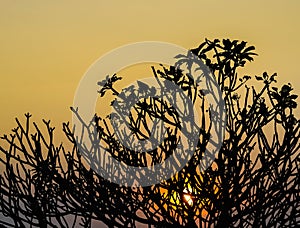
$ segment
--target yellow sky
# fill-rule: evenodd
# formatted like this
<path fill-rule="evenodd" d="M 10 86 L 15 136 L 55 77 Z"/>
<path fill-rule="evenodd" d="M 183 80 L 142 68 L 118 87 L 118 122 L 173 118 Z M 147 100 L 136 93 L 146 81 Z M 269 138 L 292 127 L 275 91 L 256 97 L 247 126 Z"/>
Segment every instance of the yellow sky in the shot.
<path fill-rule="evenodd" d="M 153 40 L 173 43 L 188 48 L 196 47 L 206 37 L 212 39 L 232 38 L 247 41 L 251 44 L 256 46 L 259 55 L 253 63 L 247 65 L 247 71 L 251 74 L 259 74 L 265 71 L 272 73 L 278 71 L 280 82 L 290 82 L 294 85 L 296 92 L 300 95 L 300 76 L 298 72 L 300 47 L 299 43 L 300 37 L 299 25 L 300 19 L 300 1 L 295 0 L 285 1 L 204 1 L 152 1 L 103 1 L 99 0 L 87 1 L 72 0 L 68 1 L 37 1 L 30 0 L 22 1 L 0 0 L 0 71 L 1 75 L 0 92 L 0 134 L 6 133 L 15 126 L 14 117 L 23 117 L 24 112 L 32 112 L 36 121 L 42 118 L 51 119 L 57 127 L 61 128 L 61 122 L 71 120 L 71 113 L 69 108 L 72 104 L 75 91 L 81 78 L 89 66 L 99 57 L 114 48 L 132 42 Z"/>

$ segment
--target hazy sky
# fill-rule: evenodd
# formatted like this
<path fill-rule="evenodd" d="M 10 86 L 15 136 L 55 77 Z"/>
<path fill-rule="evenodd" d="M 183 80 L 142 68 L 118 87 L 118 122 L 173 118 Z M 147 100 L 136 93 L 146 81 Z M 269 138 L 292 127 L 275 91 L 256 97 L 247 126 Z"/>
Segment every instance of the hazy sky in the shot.
<path fill-rule="evenodd" d="M 71 114 L 69 108 L 72 104 L 75 91 L 81 78 L 89 66 L 99 57 L 114 48 L 131 42 L 154 40 L 174 43 L 187 48 L 193 48 L 203 41 L 205 37 L 212 39 L 217 38 L 228 38 L 244 40 L 255 46 L 259 55 L 254 62 L 246 65 L 248 74 L 260 74 L 264 71 L 279 73 L 280 82 L 290 82 L 294 85 L 296 92 L 300 95 L 300 76 L 298 71 L 300 47 L 299 43 L 300 39 L 300 1 L 221 1 L 156 1 L 103 1 L 99 0 L 95 1 L 34 1 L 30 0 L 22 1 L 0 0 L 0 70 L 1 74 L 0 95 L 0 134 L 9 133 L 9 129 L 14 128 L 14 117 L 23 117 L 24 112 L 32 112 L 36 121 L 42 118 L 51 119 L 58 128 L 61 122 L 70 120 Z"/>

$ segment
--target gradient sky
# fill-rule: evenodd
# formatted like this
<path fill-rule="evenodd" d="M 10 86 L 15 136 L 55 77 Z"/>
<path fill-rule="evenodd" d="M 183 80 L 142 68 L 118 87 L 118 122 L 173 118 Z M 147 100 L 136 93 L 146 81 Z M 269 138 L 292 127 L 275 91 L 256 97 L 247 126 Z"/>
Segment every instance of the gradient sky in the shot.
<path fill-rule="evenodd" d="M 56 127 L 61 128 L 61 122 L 71 120 L 70 107 L 73 101 L 73 97 L 80 79 L 91 64 L 102 55 L 115 48 L 132 42 L 153 40 L 173 43 L 186 48 L 194 48 L 205 39 L 226 38 L 244 40 L 255 46 L 259 55 L 253 63 L 246 65 L 246 72 L 251 75 L 260 74 L 264 71 L 279 73 L 279 83 L 291 82 L 295 89 L 296 93 L 300 94 L 300 76 L 298 71 L 300 48 L 299 42 L 300 38 L 300 1 L 220 1 L 159 1 L 155 0 L 149 1 L 103 1 L 99 0 L 85 1 L 72 0 L 68 1 L 36 1 L 30 0 L 22 1 L 0 0 L 0 70 L 1 74 L 0 93 L 0 134 L 8 133 L 15 126 L 14 117 L 23 118 L 24 113 L 29 112 L 33 114 L 35 120 L 40 123 L 42 118 L 51 119 Z"/>

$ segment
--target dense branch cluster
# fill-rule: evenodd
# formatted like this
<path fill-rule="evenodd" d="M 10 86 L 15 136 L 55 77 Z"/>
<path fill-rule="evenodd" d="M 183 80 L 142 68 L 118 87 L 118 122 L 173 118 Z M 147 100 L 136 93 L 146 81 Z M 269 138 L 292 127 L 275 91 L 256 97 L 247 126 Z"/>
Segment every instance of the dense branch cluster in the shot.
<path fill-rule="evenodd" d="M 159 83 L 168 80 L 176 84 L 200 111 L 200 118 L 198 122 L 199 136 L 194 154 L 186 166 L 169 179 L 158 184 L 146 187 L 132 187 L 120 186 L 106 180 L 87 164 L 84 158 L 86 148 L 79 147 L 73 130 L 68 123 L 63 123 L 63 130 L 69 144 L 56 146 L 53 140 L 54 129 L 50 125 L 50 121 L 44 121 L 46 132 L 42 132 L 38 126 L 30 121 L 31 115 L 27 114 L 24 125 L 17 118 L 17 126 L 10 135 L 3 135 L 0 147 L 1 170 L 0 181 L 0 224 L 9 227 L 70 227 L 100 225 L 104 224 L 110 227 L 137 227 L 142 224 L 147 224 L 151 227 L 247 227 L 296 226 L 300 224 L 299 156 L 300 122 L 294 114 L 297 104 L 290 84 L 276 87 L 276 74 L 270 75 L 266 72 L 253 78 L 255 86 L 249 86 L 252 80 L 248 75 L 239 76 L 239 70 L 256 55 L 254 46 L 247 46 L 247 42 L 227 39 L 221 41 L 217 40 L 207 40 L 187 54 L 178 56 L 177 66 L 168 66 L 152 67 L 154 79 Z M 113 116 L 103 117 L 95 116 L 94 121 L 87 123 L 82 122 L 83 131 L 90 135 L 90 140 L 96 145 L 102 148 L 114 158 L 129 165 L 146 167 L 161 163 L 171 156 L 179 144 L 179 138 L 184 134 L 180 126 L 180 113 L 169 103 L 156 97 L 147 98 L 152 89 L 142 82 L 143 91 L 130 87 L 122 91 L 117 91 L 114 86 L 121 78 L 115 74 L 107 78 L 106 83 L 99 82 L 101 98 L 109 91 L 117 97 L 114 101 L 122 111 L 122 94 L 136 96 L 140 93 L 145 93 L 145 98 L 136 103 L 127 117 L 116 122 L 126 122 L 138 141 L 148 140 L 156 127 L 155 119 L 162 119 L 167 129 L 160 134 L 165 138 L 156 148 L 142 153 L 135 153 L 142 145 L 127 142 L 136 146 L 136 150 L 129 149 L 118 141 L 120 137 L 126 138 L 126 133 L 120 128 L 113 132 L 110 120 Z M 205 150 L 211 136 L 211 121 L 212 113 L 206 100 L 207 91 L 198 89 L 199 82 L 176 67 L 184 65 L 191 71 L 190 57 L 195 54 L 209 67 L 222 91 L 225 104 L 227 118 L 223 144 L 212 165 L 206 170 L 201 169 L 200 161 L 206 155 Z M 80 118 L 80 111 L 75 108 L 71 110 Z M 90 133 L 90 128 L 96 132 Z"/>

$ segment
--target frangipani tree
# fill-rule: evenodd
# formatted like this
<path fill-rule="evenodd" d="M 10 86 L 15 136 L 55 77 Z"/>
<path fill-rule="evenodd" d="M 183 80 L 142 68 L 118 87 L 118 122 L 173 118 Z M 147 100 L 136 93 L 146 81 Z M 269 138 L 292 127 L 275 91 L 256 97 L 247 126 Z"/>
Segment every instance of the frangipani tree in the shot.
<path fill-rule="evenodd" d="M 42 132 L 36 124 L 31 130 L 30 115 L 26 114 L 25 125 L 17 120 L 17 128 L 9 135 L 2 136 L 1 153 L 2 172 L 0 181 L 1 193 L 0 209 L 3 217 L 1 224 L 5 226 L 67 227 L 101 225 L 112 227 L 136 227 L 146 224 L 150 227 L 222 227 L 241 226 L 245 227 L 270 226 L 296 226 L 300 224 L 299 185 L 299 145 L 300 121 L 293 115 L 297 104 L 290 84 L 276 87 L 276 74 L 269 74 L 265 72 L 259 76 L 239 75 L 239 70 L 256 55 L 253 46 L 247 46 L 247 42 L 225 39 L 221 41 L 217 40 L 206 40 L 197 48 L 193 49 L 185 56 L 178 56 L 178 65 L 185 65 L 189 71 L 191 53 L 197 56 L 209 67 L 222 91 L 227 119 L 223 144 L 213 163 L 205 170 L 201 169 L 201 161 L 205 156 L 205 151 L 212 133 L 211 124 L 212 113 L 206 100 L 208 91 L 197 89 L 197 81 L 174 66 L 166 66 L 152 67 L 153 75 L 158 82 L 168 80 L 176 84 L 200 111 L 198 124 L 199 136 L 194 153 L 186 166 L 169 179 L 157 184 L 145 187 L 132 187 L 120 186 L 106 180 L 83 160 L 84 148 L 78 146 L 74 132 L 68 123 L 63 124 L 63 130 L 70 144 L 55 146 L 53 142 L 53 131 L 49 122 L 45 121 L 46 133 Z M 150 137 L 153 119 L 162 119 L 167 126 L 164 139 L 157 147 L 145 153 L 137 153 L 119 142 L 117 135 L 126 136 L 120 129 L 113 133 L 110 120 L 112 116 L 104 117 L 96 116 L 91 124 L 95 130 L 90 138 L 95 144 L 104 148 L 113 158 L 133 166 L 147 166 L 160 163 L 169 158 L 177 147 L 181 131 L 178 111 L 169 103 L 157 98 L 145 98 L 136 103 L 126 120 L 135 136 L 141 140 L 146 140 Z M 114 86 L 122 78 L 114 73 L 105 83 L 98 82 L 100 98 L 110 91 L 115 97 L 125 91 L 117 91 Z M 253 80 L 263 86 L 248 86 Z M 80 118 L 79 111 L 75 108 L 71 110 Z M 132 87 L 127 92 L 132 94 L 136 92 Z M 83 128 L 90 128 L 85 122 Z M 95 133 L 99 141 L 94 140 Z"/>

